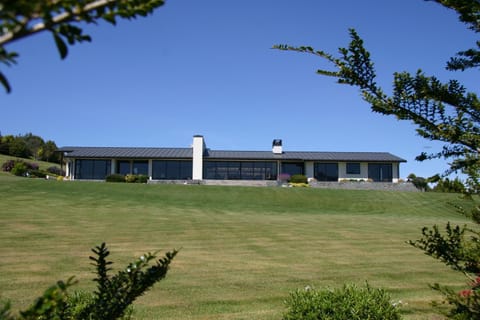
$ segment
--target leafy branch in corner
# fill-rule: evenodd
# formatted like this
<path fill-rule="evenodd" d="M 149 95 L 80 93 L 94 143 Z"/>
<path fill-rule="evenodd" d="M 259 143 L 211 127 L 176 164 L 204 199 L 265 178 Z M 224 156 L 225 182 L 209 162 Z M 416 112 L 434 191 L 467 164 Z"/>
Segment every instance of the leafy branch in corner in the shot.
<path fill-rule="evenodd" d="M 375 81 L 376 73 L 368 51 L 364 48 L 363 41 L 354 29 L 350 29 L 351 42 L 347 48 L 339 48 L 340 58 L 332 55 L 306 46 L 294 47 L 287 45 L 275 45 L 275 49 L 313 54 L 330 62 L 338 70 L 317 70 L 318 74 L 337 78 L 338 83 L 351 85 L 359 88 L 365 101 L 369 103 L 373 112 L 395 116 L 400 120 L 408 120 L 417 125 L 417 133 L 426 139 L 440 141 L 445 143 L 441 151 L 431 154 L 421 153 L 416 159 L 420 161 L 437 158 L 454 159 L 447 174 L 458 170 L 463 170 L 474 165 L 479 165 L 480 161 L 478 155 L 480 148 L 480 101 L 475 93 L 468 92 L 457 80 L 451 80 L 446 83 L 441 83 L 435 76 L 427 76 L 419 69 L 415 75 L 404 72 L 394 73 L 393 92 L 389 97 Z"/>
<path fill-rule="evenodd" d="M 87 41 L 91 41 L 91 37 L 83 32 L 77 23 L 82 22 L 91 24 L 103 20 L 115 26 L 118 18 L 131 20 L 140 16 L 144 17 L 152 13 L 157 8 L 164 5 L 165 0 L 84 0 L 80 1 L 74 0 L 0 0 L 0 62 L 8 66 L 17 63 L 18 53 L 7 51 L 5 45 L 20 39 L 45 31 L 51 33 L 60 55 L 63 60 L 68 54 L 68 45 Z M 0 82 L 8 92 L 12 91 L 6 76 L 0 72 Z"/>
<path fill-rule="evenodd" d="M 66 290 L 77 282 L 72 277 L 66 282 L 59 281 L 56 285 L 46 290 L 43 295 L 39 298 L 26 311 L 21 311 L 18 317 L 11 315 L 9 302 L 0 305 L 0 320 L 41 320 L 54 319 L 58 320 L 77 319 L 103 320 L 108 319 L 123 319 L 132 303 L 140 296 L 146 293 L 157 282 L 165 278 L 171 262 L 178 252 L 177 250 L 167 252 L 163 258 L 157 259 L 155 253 L 147 253 L 128 265 L 124 270 L 119 271 L 113 276 L 109 275 L 113 263 L 106 258 L 111 255 L 104 242 L 91 250 L 95 255 L 90 257 L 96 270 L 96 277 L 93 281 L 97 282 L 97 289 L 91 294 L 84 295 L 79 293 L 70 296 Z"/>

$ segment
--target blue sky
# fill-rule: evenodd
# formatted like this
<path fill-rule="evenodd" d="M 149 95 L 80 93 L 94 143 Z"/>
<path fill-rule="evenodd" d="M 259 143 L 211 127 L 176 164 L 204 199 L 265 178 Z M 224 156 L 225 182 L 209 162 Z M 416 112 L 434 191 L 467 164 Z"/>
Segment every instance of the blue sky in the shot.
<path fill-rule="evenodd" d="M 189 147 L 195 134 L 204 134 L 208 148 L 231 150 L 270 150 L 273 138 L 282 138 L 285 151 L 383 151 L 390 152 L 407 160 L 401 167 L 401 177 L 413 172 L 418 176 L 428 176 L 447 169 L 446 161 L 429 161 L 421 163 L 413 160 L 418 153 L 439 151 L 441 144 L 425 140 L 417 136 L 412 124 L 370 112 L 369 106 L 361 99 L 357 89 L 336 84 L 334 79 L 315 75 L 316 69 L 329 67 L 321 60 L 313 56 L 270 49 L 275 44 L 308 45 L 336 54 L 339 47 L 348 45 L 348 28 L 355 28 L 364 39 L 378 72 L 378 83 L 390 91 L 393 71 L 415 71 L 419 68 L 444 80 L 454 78 L 462 81 L 471 92 L 476 90 L 476 71 L 453 73 L 444 70 L 445 62 L 458 51 L 472 47 L 477 37 L 457 20 L 455 13 L 437 4 L 420 0 L 371 0 L 367 1 L 349 0 L 328 1 L 324 0 L 254 0 L 236 1 L 214 0 L 169 0 L 151 16 L 131 21 L 121 21 L 115 27 L 105 23 L 84 27 L 94 41 L 70 47 L 68 58 L 61 61 L 50 34 L 40 34 L 13 43 L 8 48 L 20 53 L 19 64 L 3 70 L 14 88 L 11 94 L 0 92 L 0 130 L 2 134 L 22 134 L 30 132 L 55 142 L 59 146 L 118 146 Z"/>

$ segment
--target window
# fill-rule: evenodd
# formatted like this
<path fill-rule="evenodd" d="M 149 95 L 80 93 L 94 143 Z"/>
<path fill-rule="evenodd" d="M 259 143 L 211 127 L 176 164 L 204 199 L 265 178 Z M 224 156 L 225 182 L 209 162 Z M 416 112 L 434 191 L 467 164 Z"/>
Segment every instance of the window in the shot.
<path fill-rule="evenodd" d="M 321 181 L 338 181 L 338 164 L 336 163 L 315 163 L 314 166 L 314 176 L 316 180 Z"/>
<path fill-rule="evenodd" d="M 277 166 L 276 162 L 249 161 L 245 162 L 233 161 L 204 161 L 204 173 L 203 175 L 204 179 L 229 180 L 276 180 L 277 176 Z"/>
<path fill-rule="evenodd" d="M 132 169 L 132 173 L 136 175 L 148 175 L 148 161 L 133 161 Z"/>
<path fill-rule="evenodd" d="M 290 175 L 290 176 L 298 174 L 304 174 L 304 163 L 302 162 L 283 162 L 282 165 L 282 173 L 285 173 Z"/>
<path fill-rule="evenodd" d="M 152 179 L 161 180 L 187 180 L 192 179 L 192 161 L 184 160 L 153 160 L 152 163 Z"/>
<path fill-rule="evenodd" d="M 375 182 L 392 182 L 393 177 L 392 170 L 392 164 L 390 163 L 369 163 L 368 166 L 368 178 L 373 180 Z"/>
<path fill-rule="evenodd" d="M 121 160 L 117 161 L 117 173 L 124 175 L 130 174 L 131 172 L 131 162 L 128 160 Z"/>
<path fill-rule="evenodd" d="M 75 162 L 75 179 L 84 179 L 101 180 L 105 179 L 107 175 L 111 173 L 111 160 L 85 159 L 77 159 Z"/>
<path fill-rule="evenodd" d="M 360 174 L 361 170 L 360 167 L 360 163 L 347 163 L 346 166 L 346 173 L 349 174 Z"/>

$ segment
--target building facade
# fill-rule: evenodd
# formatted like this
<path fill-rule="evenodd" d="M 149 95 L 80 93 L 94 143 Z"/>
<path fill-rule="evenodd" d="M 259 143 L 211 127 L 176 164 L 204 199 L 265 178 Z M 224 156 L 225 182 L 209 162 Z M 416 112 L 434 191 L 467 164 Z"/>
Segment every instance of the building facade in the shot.
<path fill-rule="evenodd" d="M 66 161 L 66 176 L 73 180 L 104 180 L 110 174 L 140 174 L 148 176 L 150 180 L 190 180 L 194 181 L 211 180 L 275 180 L 296 174 L 303 174 L 309 178 L 320 181 L 367 180 L 375 182 L 398 182 L 400 175 L 400 163 L 407 161 L 387 152 L 343 152 L 283 151 L 282 140 L 278 139 L 273 140 L 271 151 L 232 151 L 212 150 L 207 148 L 204 137 L 200 135 L 194 135 L 192 147 L 186 148 L 145 148 L 93 147 L 64 147 L 59 149 L 63 154 Z"/>

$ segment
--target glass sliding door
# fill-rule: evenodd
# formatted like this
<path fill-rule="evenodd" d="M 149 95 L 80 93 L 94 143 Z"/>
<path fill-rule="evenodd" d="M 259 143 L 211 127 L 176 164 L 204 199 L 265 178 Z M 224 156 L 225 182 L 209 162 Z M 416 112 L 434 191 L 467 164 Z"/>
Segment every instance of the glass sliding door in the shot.
<path fill-rule="evenodd" d="M 152 163 L 152 179 L 157 180 L 187 180 L 192 179 L 192 161 L 186 160 L 153 160 Z"/>
<path fill-rule="evenodd" d="M 390 163 L 369 163 L 368 166 L 368 178 L 373 180 L 375 182 L 392 182 L 393 176 L 392 164 Z"/>
<path fill-rule="evenodd" d="M 318 181 L 338 181 L 338 163 L 315 163 L 314 166 L 314 178 Z"/>
<path fill-rule="evenodd" d="M 111 160 L 87 159 L 77 159 L 75 162 L 75 178 L 78 179 L 105 180 L 106 176 L 110 174 L 111 166 Z"/>
<path fill-rule="evenodd" d="M 281 167 L 281 173 L 287 174 L 291 175 L 290 176 L 299 174 L 302 175 L 304 174 L 304 163 L 302 162 L 282 162 Z"/>

